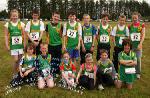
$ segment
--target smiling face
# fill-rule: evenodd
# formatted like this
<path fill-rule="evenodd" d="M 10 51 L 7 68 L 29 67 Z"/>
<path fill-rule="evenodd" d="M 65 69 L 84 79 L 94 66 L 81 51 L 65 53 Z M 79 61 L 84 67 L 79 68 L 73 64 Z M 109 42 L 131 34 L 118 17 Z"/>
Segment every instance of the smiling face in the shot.
<path fill-rule="evenodd" d="M 18 20 L 19 16 L 17 11 L 15 12 L 11 12 L 10 19 L 13 23 L 16 23 Z"/>
<path fill-rule="evenodd" d="M 87 15 L 83 17 L 84 24 L 89 24 L 90 20 L 90 16 L 88 15 Z"/>
<path fill-rule="evenodd" d="M 39 18 L 39 14 L 37 14 L 33 13 L 32 15 L 33 21 L 37 21 Z"/>
<path fill-rule="evenodd" d="M 64 53 L 63 56 L 63 62 L 66 64 L 68 64 L 70 58 L 69 53 Z"/>
<path fill-rule="evenodd" d="M 124 51 L 125 53 L 129 53 L 130 51 L 130 45 L 128 44 L 126 45 L 124 45 Z"/>
<path fill-rule="evenodd" d="M 137 23 L 139 20 L 139 19 L 138 15 L 132 15 L 132 19 L 133 23 Z"/>
<path fill-rule="evenodd" d="M 100 54 L 102 55 L 100 56 L 102 60 L 106 60 L 108 58 L 108 54 L 104 52 Z"/>
<path fill-rule="evenodd" d="M 120 16 L 119 21 L 119 23 L 122 27 L 125 23 L 126 19 L 125 18 L 121 18 Z"/>
<path fill-rule="evenodd" d="M 29 47 L 27 49 L 27 54 L 29 55 L 33 55 L 34 49 Z"/>
<path fill-rule="evenodd" d="M 60 19 L 60 15 L 55 13 L 52 15 L 52 19 L 54 23 L 58 23 Z"/>
<path fill-rule="evenodd" d="M 102 24 L 104 25 L 108 24 L 108 19 L 109 21 L 108 16 L 104 17 L 102 19 Z"/>
<path fill-rule="evenodd" d="M 48 45 L 46 44 L 41 44 L 40 46 L 40 50 L 44 56 L 45 55 L 46 55 L 48 51 Z"/>
<path fill-rule="evenodd" d="M 76 19 L 76 15 L 74 15 L 70 14 L 68 18 L 70 21 L 70 22 L 74 22 Z"/>

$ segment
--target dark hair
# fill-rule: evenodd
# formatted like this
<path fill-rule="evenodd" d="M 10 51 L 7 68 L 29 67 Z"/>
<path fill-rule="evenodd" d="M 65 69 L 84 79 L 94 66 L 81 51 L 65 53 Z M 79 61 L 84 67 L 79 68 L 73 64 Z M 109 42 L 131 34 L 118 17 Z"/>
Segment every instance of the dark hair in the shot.
<path fill-rule="evenodd" d="M 127 38 L 125 39 L 123 39 L 122 45 L 123 47 L 127 45 L 129 45 L 131 49 L 132 47 L 131 40 Z"/>
<path fill-rule="evenodd" d="M 71 8 L 68 12 L 68 16 L 71 15 L 76 15 L 76 12 L 72 9 Z"/>
<path fill-rule="evenodd" d="M 102 18 L 107 17 L 109 18 L 110 15 L 107 13 L 103 13 L 102 16 Z"/>
<path fill-rule="evenodd" d="M 102 49 L 101 51 L 100 49 L 100 54 L 106 53 L 108 56 L 108 51 L 104 49 Z"/>
<path fill-rule="evenodd" d="M 122 14 L 118 17 L 121 18 L 125 18 L 126 20 L 126 16 L 123 14 Z"/>
<path fill-rule="evenodd" d="M 64 51 L 62 55 L 62 58 L 64 54 L 68 54 L 70 56 L 68 51 Z"/>
<path fill-rule="evenodd" d="M 35 53 L 35 47 L 33 43 L 29 43 L 26 48 L 25 51 L 26 53 L 27 51 L 27 49 L 32 50 L 33 48 L 33 53 Z"/>
<path fill-rule="evenodd" d="M 60 15 L 60 12 L 59 11 L 55 11 L 51 14 L 53 15 L 56 14 Z"/>
<path fill-rule="evenodd" d="M 36 8 L 32 10 L 32 14 L 38 14 L 39 15 L 40 14 L 38 9 Z"/>

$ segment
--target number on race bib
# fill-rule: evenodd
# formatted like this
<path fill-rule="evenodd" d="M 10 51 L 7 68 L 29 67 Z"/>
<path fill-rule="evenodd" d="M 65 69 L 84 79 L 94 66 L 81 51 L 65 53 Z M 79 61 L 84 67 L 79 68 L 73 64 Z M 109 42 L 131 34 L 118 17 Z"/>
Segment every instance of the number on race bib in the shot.
<path fill-rule="evenodd" d="M 22 36 L 14 36 L 16 37 L 12 37 L 12 45 L 15 45 L 22 44 Z"/>
<path fill-rule="evenodd" d="M 134 41 L 140 41 L 140 33 L 135 33 L 131 34 L 131 40 Z"/>
<path fill-rule="evenodd" d="M 126 68 L 125 71 L 126 74 L 135 74 L 136 72 L 135 68 Z"/>
<path fill-rule="evenodd" d="M 34 40 L 38 40 L 39 38 L 39 32 L 32 32 L 34 33 L 30 33 L 30 37 Z"/>
<path fill-rule="evenodd" d="M 50 68 L 47 68 L 42 70 L 44 77 L 48 77 L 46 76 L 50 75 Z"/>
<path fill-rule="evenodd" d="M 125 40 L 125 37 L 120 37 L 119 42 L 119 43 L 121 46 L 124 38 Z"/>
<path fill-rule="evenodd" d="M 76 35 L 77 31 L 75 30 L 68 29 L 67 32 L 67 36 L 71 38 L 76 38 Z"/>
<path fill-rule="evenodd" d="M 91 43 L 92 41 L 92 36 L 84 36 L 84 43 Z"/>
<path fill-rule="evenodd" d="M 109 36 L 107 35 L 101 35 L 100 38 L 100 42 L 103 43 L 108 43 L 109 41 Z"/>

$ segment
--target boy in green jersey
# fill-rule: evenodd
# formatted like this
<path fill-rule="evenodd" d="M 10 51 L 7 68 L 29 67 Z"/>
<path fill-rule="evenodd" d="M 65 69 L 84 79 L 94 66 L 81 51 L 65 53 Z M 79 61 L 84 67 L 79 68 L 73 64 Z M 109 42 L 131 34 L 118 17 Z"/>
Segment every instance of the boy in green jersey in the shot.
<path fill-rule="evenodd" d="M 97 34 L 98 45 L 97 48 L 97 60 L 101 59 L 100 58 L 100 52 L 103 48 L 104 49 L 108 51 L 108 56 L 110 59 L 110 33 L 112 29 L 112 28 L 108 23 L 109 18 L 109 14 L 108 13 L 104 13 L 102 16 L 101 23 L 98 27 Z"/>
<path fill-rule="evenodd" d="M 131 41 L 128 39 L 124 39 L 122 44 L 123 46 L 123 51 L 119 53 L 118 59 L 120 64 L 119 71 L 119 73 L 118 71 L 120 77 L 120 81 L 118 83 L 118 88 L 121 88 L 122 86 L 122 84 L 126 84 L 128 89 L 132 89 L 132 86 L 135 79 L 135 72 L 136 74 L 135 66 L 137 65 L 137 61 L 136 54 L 130 49 L 132 48 Z"/>
<path fill-rule="evenodd" d="M 117 74 L 118 72 L 118 54 L 123 50 L 122 43 L 123 39 L 130 37 L 129 36 L 129 32 L 128 25 L 127 27 L 125 23 L 126 21 L 126 16 L 124 15 L 120 15 L 119 18 L 118 22 L 119 20 L 119 22 L 113 29 L 111 33 L 112 39 L 114 46 L 113 61 Z"/>
<path fill-rule="evenodd" d="M 39 10 L 35 9 L 32 11 L 32 17 L 33 19 L 26 24 L 26 26 L 25 30 L 29 40 L 28 41 L 29 43 L 33 43 L 36 48 L 36 55 L 39 55 L 40 53 L 40 43 L 42 42 L 41 38 L 42 40 L 42 36 L 45 29 L 44 27 L 44 23 L 41 21 L 39 19 L 40 15 L 39 17 Z"/>
<path fill-rule="evenodd" d="M 80 53 L 81 59 L 81 63 L 80 61 L 81 64 L 85 62 L 85 54 L 90 53 L 92 53 L 93 54 L 95 42 L 96 35 L 96 31 L 97 31 L 94 25 L 90 23 L 90 16 L 88 14 L 84 14 L 83 18 L 84 24 L 82 27 L 82 34 L 81 47 L 82 45 Z"/>
<path fill-rule="evenodd" d="M 79 58 L 80 42 L 82 34 L 82 28 L 80 23 L 76 21 L 76 15 L 74 11 L 70 11 L 68 14 L 68 18 L 69 20 L 68 22 L 64 24 L 63 32 L 64 40 L 63 50 L 65 50 L 69 52 L 71 58 L 75 65 L 76 65 L 76 61 L 78 57 Z"/>

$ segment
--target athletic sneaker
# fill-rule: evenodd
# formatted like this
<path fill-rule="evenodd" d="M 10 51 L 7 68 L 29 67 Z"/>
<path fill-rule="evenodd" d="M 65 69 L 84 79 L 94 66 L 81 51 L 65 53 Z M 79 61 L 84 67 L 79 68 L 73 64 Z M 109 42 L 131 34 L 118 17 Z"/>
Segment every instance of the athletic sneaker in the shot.
<path fill-rule="evenodd" d="M 98 90 L 104 90 L 104 88 L 101 83 L 99 86 L 98 84 Z"/>
<path fill-rule="evenodd" d="M 141 77 L 141 75 L 140 74 L 136 74 L 137 79 L 140 79 Z"/>

